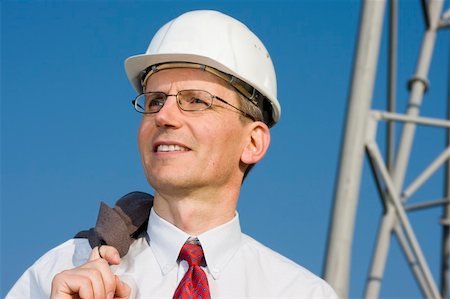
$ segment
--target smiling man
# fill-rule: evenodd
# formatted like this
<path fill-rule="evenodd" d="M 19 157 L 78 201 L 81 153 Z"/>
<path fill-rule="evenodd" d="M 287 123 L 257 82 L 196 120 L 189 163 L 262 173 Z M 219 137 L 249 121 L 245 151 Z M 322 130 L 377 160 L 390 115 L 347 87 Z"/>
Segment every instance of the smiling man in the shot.
<path fill-rule="evenodd" d="M 270 129 L 279 119 L 281 110 L 276 93 L 276 79 L 273 65 L 265 46 L 245 25 L 230 17 L 215 11 L 192 11 L 179 16 L 162 27 L 153 38 L 146 53 L 128 58 L 125 64 L 128 77 L 139 94 L 133 101 L 134 108 L 143 115 L 137 138 L 142 162 L 148 182 L 155 191 L 153 204 L 144 233 L 132 242 L 126 254 L 121 259 L 115 248 L 110 246 L 91 247 L 86 239 L 72 239 L 47 253 L 25 273 L 7 296 L 11 298 L 71 298 L 75 296 L 86 298 L 336 298 L 334 291 L 320 278 L 241 232 L 236 207 L 242 183 L 250 168 L 264 157 L 270 142 Z"/>

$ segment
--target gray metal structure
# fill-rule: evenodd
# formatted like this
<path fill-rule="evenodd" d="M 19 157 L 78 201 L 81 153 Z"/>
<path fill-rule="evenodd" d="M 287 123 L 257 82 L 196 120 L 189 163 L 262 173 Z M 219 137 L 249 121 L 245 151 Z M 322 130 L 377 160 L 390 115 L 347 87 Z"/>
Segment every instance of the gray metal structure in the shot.
<path fill-rule="evenodd" d="M 388 111 L 371 111 L 371 104 L 375 80 L 386 2 L 385 0 L 365 0 L 363 4 L 346 121 L 335 193 L 334 205 L 330 228 L 324 273 L 324 278 L 334 287 L 340 298 L 348 298 L 352 242 L 363 160 L 366 152 L 372 167 L 372 171 L 385 209 L 380 226 L 364 296 L 366 298 L 378 298 L 392 233 L 396 236 L 407 259 L 421 291 L 426 298 L 449 298 L 450 212 L 450 121 L 423 117 L 419 117 L 422 100 L 428 86 L 427 78 L 436 39 L 437 31 L 450 27 L 450 10 L 443 12 L 444 0 L 421 0 L 426 28 L 423 37 L 415 73 L 409 82 L 410 91 L 407 110 L 404 114 L 395 113 L 396 74 L 397 54 L 397 0 L 390 0 L 389 48 Z M 442 229 L 442 248 L 440 290 L 432 275 L 408 217 L 408 211 L 435 206 L 443 206 Z M 447 146 L 437 158 L 408 186 L 403 186 L 416 129 L 420 125 L 442 127 L 448 130 Z M 443 198 L 406 207 L 406 202 L 441 166 L 446 168 L 445 188 Z M 377 127 L 380 121 L 387 121 L 386 162 L 383 158 L 376 140 Z M 396 122 L 404 123 L 395 156 L 394 155 L 394 126 Z M 450 89 L 448 102 L 450 107 Z M 450 108 L 448 114 L 450 120 Z"/>

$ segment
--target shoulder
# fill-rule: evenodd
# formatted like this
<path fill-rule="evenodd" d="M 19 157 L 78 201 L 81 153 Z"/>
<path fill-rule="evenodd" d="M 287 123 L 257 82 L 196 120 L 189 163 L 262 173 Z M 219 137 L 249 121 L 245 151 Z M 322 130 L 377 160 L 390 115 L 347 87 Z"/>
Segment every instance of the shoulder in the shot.
<path fill-rule="evenodd" d="M 87 239 L 70 239 L 47 252 L 36 261 L 32 266 L 27 269 L 15 284 L 8 294 L 6 298 L 48 298 L 50 294 L 51 282 L 54 276 L 59 272 L 76 267 L 85 263 L 89 258 L 91 250 L 89 243 Z"/>
<path fill-rule="evenodd" d="M 286 257 L 266 246 L 258 241 L 247 235 L 243 234 L 243 245 L 244 251 L 251 255 L 256 259 L 261 260 L 267 267 L 274 268 L 282 269 L 284 271 L 289 271 L 289 273 L 305 275 L 305 278 L 315 279 L 318 278 L 315 274 Z"/>
<path fill-rule="evenodd" d="M 87 239 L 81 239 L 70 239 L 63 243 L 57 246 L 50 250 L 37 260 L 33 266 L 38 266 L 47 264 L 61 264 L 68 265 L 74 267 L 78 266 L 85 263 L 88 259 L 92 250 Z"/>
<path fill-rule="evenodd" d="M 257 267 L 260 272 L 265 276 L 264 274 L 270 275 L 270 281 L 268 283 L 285 297 L 320 298 L 337 298 L 333 289 L 322 279 L 307 269 L 259 242 L 247 235 L 243 234 L 243 251 L 247 259 L 251 260 L 252 267 Z"/>

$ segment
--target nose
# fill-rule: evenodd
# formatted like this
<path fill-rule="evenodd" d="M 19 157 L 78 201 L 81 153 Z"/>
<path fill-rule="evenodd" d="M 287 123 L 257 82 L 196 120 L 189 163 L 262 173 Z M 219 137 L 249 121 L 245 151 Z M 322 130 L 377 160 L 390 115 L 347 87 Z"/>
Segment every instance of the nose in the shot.
<path fill-rule="evenodd" d="M 172 94 L 167 96 L 167 98 L 163 106 L 155 115 L 155 123 L 157 127 L 171 127 L 176 128 L 180 126 L 180 116 L 181 112 L 178 106 L 177 101 L 175 95 Z"/>

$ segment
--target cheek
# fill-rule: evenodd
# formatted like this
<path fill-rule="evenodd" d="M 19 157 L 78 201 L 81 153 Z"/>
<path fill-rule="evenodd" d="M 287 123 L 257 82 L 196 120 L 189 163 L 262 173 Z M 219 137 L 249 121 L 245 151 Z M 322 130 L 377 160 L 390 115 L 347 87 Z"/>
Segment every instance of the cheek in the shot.
<path fill-rule="evenodd" d="M 210 132 L 211 136 L 209 140 L 211 143 L 210 147 L 212 148 L 211 154 L 214 153 L 217 158 L 228 159 L 229 163 L 234 160 L 239 160 L 240 155 L 242 150 L 242 128 L 235 128 L 232 124 L 228 123 L 228 125 L 224 125 L 220 127 L 216 128 L 216 130 Z"/>
<path fill-rule="evenodd" d="M 142 155 L 144 152 L 144 150 L 149 143 L 151 132 L 151 127 L 147 122 L 143 120 L 138 130 L 138 142 L 139 148 Z"/>

